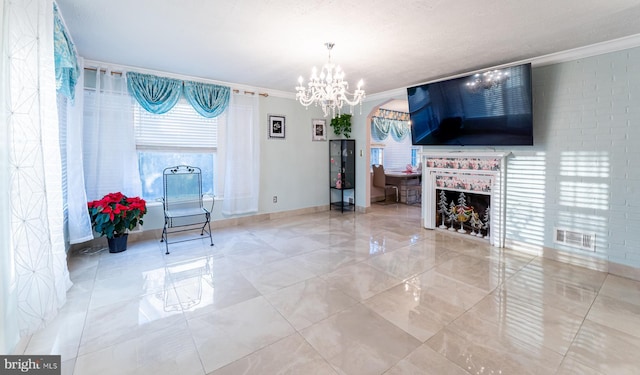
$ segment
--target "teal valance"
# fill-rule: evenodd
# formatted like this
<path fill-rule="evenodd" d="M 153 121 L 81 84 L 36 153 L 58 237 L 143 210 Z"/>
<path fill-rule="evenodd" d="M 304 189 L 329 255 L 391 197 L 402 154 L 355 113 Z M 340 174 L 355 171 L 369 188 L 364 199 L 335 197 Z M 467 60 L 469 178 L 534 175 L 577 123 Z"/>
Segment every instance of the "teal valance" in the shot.
<path fill-rule="evenodd" d="M 146 74 L 131 72 L 127 72 L 127 85 L 130 95 L 133 96 L 142 107 L 149 112 L 156 114 L 164 114 L 173 108 L 180 98 L 182 90 L 182 81 L 174 79 Z"/>
<path fill-rule="evenodd" d="M 375 141 L 384 141 L 390 133 L 393 139 L 399 143 L 411 133 L 409 118 L 410 118 L 408 113 L 394 111 L 382 109 L 380 109 L 372 116 L 371 127 L 371 132 L 372 136 Z"/>
<path fill-rule="evenodd" d="M 55 67 L 56 87 L 57 91 L 61 93 L 73 101 L 75 94 L 75 88 L 78 78 L 79 70 L 75 48 L 71 39 L 64 25 L 64 23 L 59 13 L 57 5 L 54 2 L 54 55 Z"/>
<path fill-rule="evenodd" d="M 129 92 L 146 111 L 156 114 L 164 114 L 173 108 L 183 94 L 192 107 L 203 117 L 212 118 L 221 115 L 228 106 L 231 92 L 230 87 L 191 81 L 187 81 L 133 72 L 127 72 L 127 87 Z"/>
<path fill-rule="evenodd" d="M 222 114 L 229 104 L 230 92 L 230 88 L 229 87 L 190 81 L 184 81 L 184 89 L 183 87 L 184 96 L 197 112 L 204 117 L 212 118 Z"/>
<path fill-rule="evenodd" d="M 383 121 L 384 119 L 377 117 L 372 117 L 371 126 L 371 132 L 372 138 L 376 141 L 382 141 L 387 138 L 388 134 L 389 134 L 390 122 L 386 121 Z"/>

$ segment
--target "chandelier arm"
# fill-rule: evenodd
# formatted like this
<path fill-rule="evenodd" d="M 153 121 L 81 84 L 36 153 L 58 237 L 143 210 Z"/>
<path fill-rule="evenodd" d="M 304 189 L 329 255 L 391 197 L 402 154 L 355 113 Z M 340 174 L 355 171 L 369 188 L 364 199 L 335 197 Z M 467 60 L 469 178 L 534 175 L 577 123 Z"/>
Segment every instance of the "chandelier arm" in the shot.
<path fill-rule="evenodd" d="M 340 96 L 341 100 L 348 104 L 348 105 L 353 106 L 360 104 L 363 99 L 364 99 L 365 95 L 364 91 L 362 90 L 356 90 L 356 92 L 352 94 L 353 93 L 346 92 Z M 350 95 L 354 98 L 350 100 L 348 96 L 346 95 Z"/>
<path fill-rule="evenodd" d="M 301 96 L 297 96 L 298 101 L 304 106 L 307 107 L 314 103 L 316 101 L 312 98 L 308 98 Z"/>

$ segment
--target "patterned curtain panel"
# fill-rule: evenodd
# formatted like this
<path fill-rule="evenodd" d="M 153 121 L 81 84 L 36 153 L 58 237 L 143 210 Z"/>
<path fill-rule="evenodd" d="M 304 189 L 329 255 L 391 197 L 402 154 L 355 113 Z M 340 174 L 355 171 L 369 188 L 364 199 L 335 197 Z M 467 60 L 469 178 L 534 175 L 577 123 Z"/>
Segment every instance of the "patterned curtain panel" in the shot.
<path fill-rule="evenodd" d="M 0 208 L 10 212 L 10 237 L 2 240 L 8 244 L 11 259 L 9 279 L 11 293 L 5 302 L 10 304 L 15 292 L 16 305 L 15 316 L 6 317 L 6 321 L 15 322 L 22 336 L 27 335 L 42 327 L 56 315 L 58 310 L 66 301 L 66 291 L 71 285 L 67 268 L 63 231 L 62 178 L 56 98 L 56 84 L 53 40 L 54 20 L 52 0 L 13 0 L 4 2 L 5 21 L 2 32 L 2 49 L 3 71 L 0 75 L 3 103 L 7 116 L 6 132 L 8 147 L 9 180 L 1 182 L 8 185 L 10 206 Z"/>
<path fill-rule="evenodd" d="M 230 92 L 230 88 L 229 87 L 190 81 L 184 81 L 184 95 L 187 100 L 200 115 L 204 117 L 211 118 L 216 117 L 223 113 L 229 104 Z"/>
<path fill-rule="evenodd" d="M 4 53 L 8 49 L 6 44 L 8 39 L 3 37 L 0 41 L 0 111 L 2 132 L 0 139 L 0 238 L 10 239 L 11 233 L 10 227 L 12 218 L 10 208 L 10 176 L 9 151 L 11 143 L 9 142 L 7 124 L 3 121 L 8 120 L 9 110 L 8 106 L 9 84 L 10 83 L 8 73 L 10 66 L 8 56 Z M 15 345 L 19 342 L 20 337 L 17 322 L 17 291 L 15 287 L 13 247 L 8 240 L 1 240 L 0 245 L 0 294 L 2 299 L 0 311 L 0 353 L 13 353 Z M 4 1 L 0 6 L 0 35 L 8 35 L 8 17 L 4 17 L 5 13 L 9 11 L 9 5 Z"/>
<path fill-rule="evenodd" d="M 127 86 L 130 95 L 134 97 L 143 108 L 149 112 L 156 114 L 164 114 L 173 108 L 180 98 L 182 90 L 182 81 L 175 79 L 151 75 L 132 72 L 127 72 Z"/>
<path fill-rule="evenodd" d="M 54 2 L 54 51 L 55 67 L 56 89 L 70 99 L 73 100 L 75 95 L 75 87 L 78 80 L 79 70 L 75 48 L 61 18 L 56 4 Z"/>

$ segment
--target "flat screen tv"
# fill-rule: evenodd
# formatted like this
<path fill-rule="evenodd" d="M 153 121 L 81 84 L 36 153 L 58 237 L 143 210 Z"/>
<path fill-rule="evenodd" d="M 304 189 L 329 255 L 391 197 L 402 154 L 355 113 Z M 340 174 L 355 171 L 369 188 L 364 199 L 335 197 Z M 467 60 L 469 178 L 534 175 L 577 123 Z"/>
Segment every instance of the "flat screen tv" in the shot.
<path fill-rule="evenodd" d="M 412 145 L 467 145 L 500 146 L 533 145 L 533 120 L 532 107 L 531 64 L 514 66 L 408 88 L 408 101 L 411 123 Z"/>

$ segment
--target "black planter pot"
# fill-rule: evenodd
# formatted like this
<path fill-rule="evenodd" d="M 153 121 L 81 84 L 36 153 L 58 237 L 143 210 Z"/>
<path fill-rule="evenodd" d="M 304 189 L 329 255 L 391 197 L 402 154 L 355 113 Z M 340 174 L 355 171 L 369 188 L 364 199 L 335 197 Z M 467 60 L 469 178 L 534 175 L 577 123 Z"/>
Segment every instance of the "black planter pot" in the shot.
<path fill-rule="evenodd" d="M 127 249 L 127 245 L 128 233 L 123 235 L 111 238 L 107 238 L 109 251 L 111 253 L 118 253 L 126 250 Z"/>

